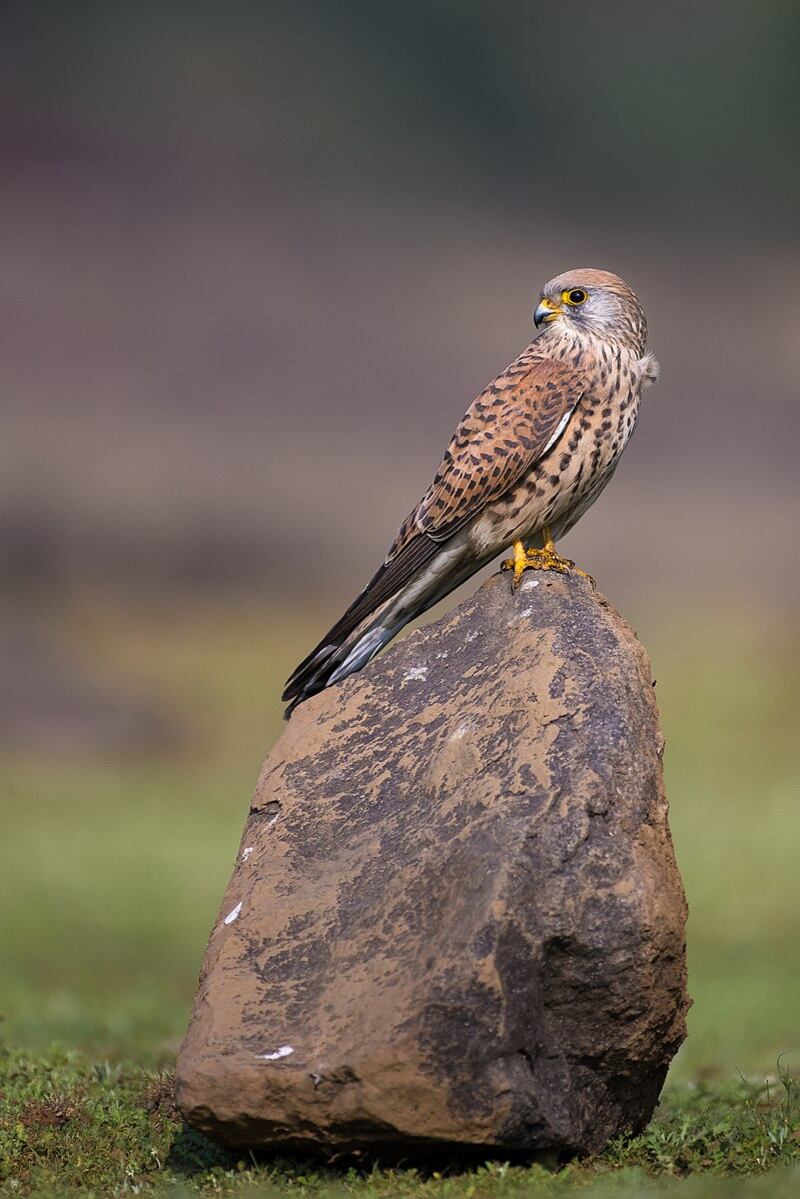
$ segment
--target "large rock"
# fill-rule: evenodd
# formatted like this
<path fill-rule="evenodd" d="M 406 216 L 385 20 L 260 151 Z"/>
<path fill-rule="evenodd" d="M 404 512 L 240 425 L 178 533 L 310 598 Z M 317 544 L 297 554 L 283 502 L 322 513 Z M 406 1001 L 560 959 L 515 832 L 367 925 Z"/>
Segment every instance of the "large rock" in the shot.
<path fill-rule="evenodd" d="M 454 1144 L 497 1150 L 593 1152 L 618 1133 L 642 1128 L 651 1116 L 671 1058 L 685 1035 L 684 897 L 670 839 L 661 765 L 662 744 L 648 658 L 627 624 L 581 578 L 529 573 L 515 596 L 507 576 L 496 576 L 457 610 L 396 646 L 366 670 L 300 706 L 263 768 L 233 873 L 208 949 L 193 1015 L 178 1061 L 178 1102 L 189 1122 L 229 1145 L 366 1149 L 401 1155 Z"/>

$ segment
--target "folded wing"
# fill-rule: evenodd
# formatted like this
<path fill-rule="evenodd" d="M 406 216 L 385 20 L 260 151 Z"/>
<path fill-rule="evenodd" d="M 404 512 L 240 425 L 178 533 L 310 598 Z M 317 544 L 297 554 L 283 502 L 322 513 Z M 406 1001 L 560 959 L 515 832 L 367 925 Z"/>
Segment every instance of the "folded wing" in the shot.
<path fill-rule="evenodd" d="M 342 678 L 341 664 L 352 659 L 357 670 L 408 622 L 483 565 L 483 560 L 454 564 L 450 588 L 435 570 L 437 557 L 445 564 L 447 545 L 481 511 L 508 491 L 560 440 L 587 386 L 584 373 L 553 359 L 522 356 L 486 388 L 470 406 L 457 427 L 429 489 L 402 524 L 383 564 L 335 625 L 290 676 L 282 698 L 292 706 L 325 687 L 335 674 Z M 378 623 L 407 589 L 429 574 L 432 586 L 414 597 L 409 609 L 401 608 L 376 631 Z M 366 657 L 358 653 L 357 641 L 364 638 Z"/>

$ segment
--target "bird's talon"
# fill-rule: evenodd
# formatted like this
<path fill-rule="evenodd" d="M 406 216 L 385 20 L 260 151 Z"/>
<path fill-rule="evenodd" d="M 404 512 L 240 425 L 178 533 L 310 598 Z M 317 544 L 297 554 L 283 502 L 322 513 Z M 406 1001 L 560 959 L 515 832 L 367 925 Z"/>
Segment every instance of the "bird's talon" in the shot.
<path fill-rule="evenodd" d="M 564 557 L 558 553 L 551 539 L 547 535 L 544 547 L 540 549 L 535 547 L 525 548 L 521 541 L 514 542 L 514 556 L 501 562 L 501 570 L 513 570 L 512 590 L 517 591 L 523 574 L 526 569 L 549 571 L 565 574 L 575 573 L 587 579 L 593 588 L 596 586 L 594 579 L 584 571 L 576 566 L 573 561 Z"/>
<path fill-rule="evenodd" d="M 589 583 L 593 590 L 596 590 L 596 586 L 597 586 L 595 578 L 590 574 L 579 568 L 573 563 L 572 566 L 572 572 L 586 579 Z"/>

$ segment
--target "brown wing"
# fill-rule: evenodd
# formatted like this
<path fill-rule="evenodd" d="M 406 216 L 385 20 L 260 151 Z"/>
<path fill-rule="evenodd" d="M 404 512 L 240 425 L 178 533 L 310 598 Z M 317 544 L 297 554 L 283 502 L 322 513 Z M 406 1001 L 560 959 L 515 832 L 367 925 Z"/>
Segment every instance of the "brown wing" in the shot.
<path fill-rule="evenodd" d="M 332 629 L 293 672 L 282 697 L 295 702 L 320 689 L 342 656 L 341 648 L 370 616 L 406 586 L 438 553 L 442 544 L 485 506 L 508 490 L 560 437 L 588 384 L 584 374 L 553 359 L 522 356 L 477 397 L 458 425 L 432 483 L 415 510 L 405 519 L 383 564 Z"/>
<path fill-rule="evenodd" d="M 488 504 L 511 488 L 558 440 L 589 382 L 585 374 L 556 360 L 545 358 L 518 360 L 483 391 L 470 406 L 457 427 L 431 485 L 417 507 L 403 523 L 386 559 L 387 563 L 401 553 L 413 538 L 423 532 L 437 542 L 445 541 Z"/>

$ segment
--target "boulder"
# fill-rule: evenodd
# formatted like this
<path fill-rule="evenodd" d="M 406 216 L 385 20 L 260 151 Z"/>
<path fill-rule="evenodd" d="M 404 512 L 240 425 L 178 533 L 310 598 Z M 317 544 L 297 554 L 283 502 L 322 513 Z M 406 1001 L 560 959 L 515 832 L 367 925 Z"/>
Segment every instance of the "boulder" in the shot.
<path fill-rule="evenodd" d="M 363 671 L 300 705 L 262 769 L 233 874 L 208 946 L 196 1002 L 177 1066 L 177 1102 L 190 1123 L 226 1145 L 370 1153 L 398 1157 L 469 1146 L 486 1153 L 597 1152 L 616 1134 L 639 1131 L 652 1115 L 670 1061 L 685 1036 L 685 900 L 670 841 L 661 760 L 663 748 L 648 657 L 629 626 L 579 577 L 529 572 L 515 595 L 507 575 L 498 575 L 438 623 L 413 633 Z"/>

